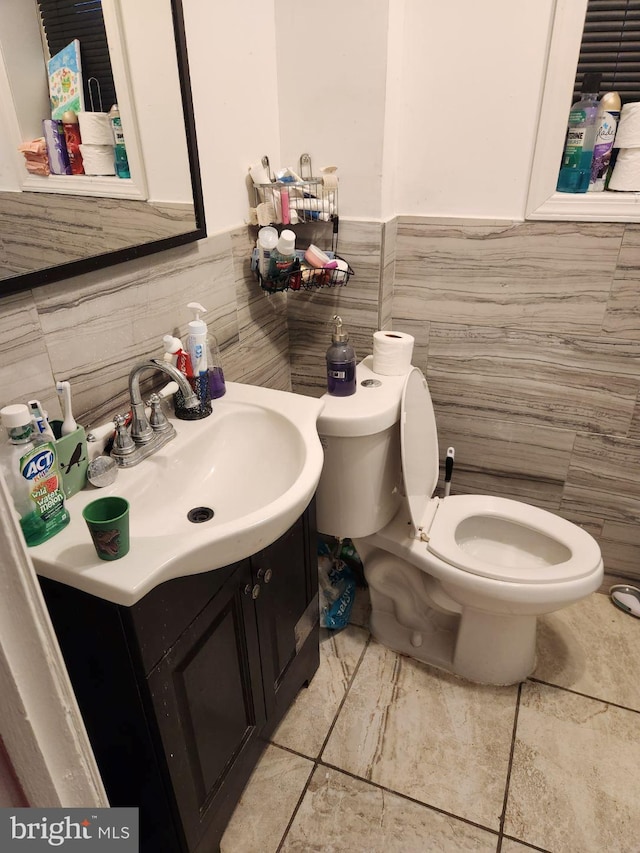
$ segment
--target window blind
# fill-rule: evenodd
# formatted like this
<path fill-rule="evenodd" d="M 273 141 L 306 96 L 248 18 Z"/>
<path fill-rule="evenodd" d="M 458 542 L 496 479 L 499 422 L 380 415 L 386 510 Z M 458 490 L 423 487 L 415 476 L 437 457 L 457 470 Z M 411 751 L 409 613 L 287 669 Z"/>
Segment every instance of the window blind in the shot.
<path fill-rule="evenodd" d="M 620 94 L 622 102 L 640 101 L 640 0 L 589 0 L 587 10 L 575 83 L 574 101 L 579 100 L 584 73 L 595 72 L 602 73 L 601 93 L 616 91 Z"/>
<path fill-rule="evenodd" d="M 99 84 L 103 110 L 107 111 L 117 101 L 102 11 L 101 0 L 37 0 L 50 56 L 54 56 L 74 39 L 79 39 L 85 104 L 87 110 L 91 109 L 88 81 L 91 77 L 96 78 Z M 91 88 L 96 111 L 101 109 L 94 83 Z"/>

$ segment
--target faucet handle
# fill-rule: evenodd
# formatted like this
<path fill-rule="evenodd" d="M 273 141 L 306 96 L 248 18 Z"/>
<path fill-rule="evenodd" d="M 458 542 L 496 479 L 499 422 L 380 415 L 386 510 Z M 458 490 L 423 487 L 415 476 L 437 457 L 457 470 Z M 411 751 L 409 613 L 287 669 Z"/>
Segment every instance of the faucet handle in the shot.
<path fill-rule="evenodd" d="M 135 449 L 135 445 L 127 429 L 128 415 L 116 415 L 113 422 L 116 429 L 116 434 L 114 440 L 112 451 L 112 455 L 121 457 L 132 453 Z"/>
<path fill-rule="evenodd" d="M 153 393 L 150 398 L 145 404 L 151 408 L 149 422 L 154 431 L 165 431 L 170 429 L 170 425 L 161 407 L 161 398 L 157 393 Z"/>

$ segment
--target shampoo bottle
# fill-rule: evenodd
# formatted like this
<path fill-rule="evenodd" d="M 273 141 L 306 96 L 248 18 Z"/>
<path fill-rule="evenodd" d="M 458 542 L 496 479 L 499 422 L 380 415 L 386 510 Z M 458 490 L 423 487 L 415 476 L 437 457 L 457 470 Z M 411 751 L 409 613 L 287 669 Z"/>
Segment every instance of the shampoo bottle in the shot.
<path fill-rule="evenodd" d="M 588 191 L 591 174 L 591 167 L 596 131 L 596 118 L 598 110 L 598 94 L 602 75 L 598 73 L 589 73 L 584 75 L 581 99 L 572 105 L 570 112 L 564 152 L 557 185 L 557 192 L 583 193 Z"/>
<path fill-rule="evenodd" d="M 276 248 L 279 238 L 277 230 L 271 226 L 267 226 L 260 229 L 258 233 L 257 245 L 258 251 L 258 267 L 261 278 L 265 279 L 268 277 L 271 254 Z"/>
<path fill-rule="evenodd" d="M 6 431 L 5 441 L 0 446 L 0 465 L 13 499 L 14 506 L 20 517 L 20 525 L 27 545 L 34 546 L 47 540 L 68 525 L 70 518 L 65 506 L 63 486 L 57 458 L 55 444 L 34 430 L 31 413 L 26 405 L 17 404 L 4 407 L 0 412 L 0 418 Z"/>
<path fill-rule="evenodd" d="M 327 377 L 328 394 L 335 396 L 350 396 L 356 392 L 356 357 L 354 349 L 348 342 L 348 334 L 343 330 L 342 319 L 335 314 L 333 318 L 334 328 L 332 336 L 332 342 L 326 353 Z"/>

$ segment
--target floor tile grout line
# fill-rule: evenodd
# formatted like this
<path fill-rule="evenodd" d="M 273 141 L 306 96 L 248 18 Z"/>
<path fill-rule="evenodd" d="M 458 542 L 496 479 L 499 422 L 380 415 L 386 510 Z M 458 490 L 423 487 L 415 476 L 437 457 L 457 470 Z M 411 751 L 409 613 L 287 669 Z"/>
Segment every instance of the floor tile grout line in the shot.
<path fill-rule="evenodd" d="M 513 765 L 513 761 L 515 749 L 518 720 L 519 716 L 522 688 L 522 681 L 518 686 L 515 707 L 511 742 L 505 783 L 505 787 L 502 810 L 499 823 L 499 835 L 496 853 L 500 853 L 503 839 L 510 782 Z"/>
<path fill-rule="evenodd" d="M 305 783 L 294 808 L 277 847 L 275 853 L 280 853 L 287 836 L 300 808 L 316 770 L 317 762 L 314 762 L 313 766 Z"/>
<path fill-rule="evenodd" d="M 284 831 L 275 853 L 280 853 L 287 836 L 294 821 L 309 787 L 311 781 L 319 765 L 322 754 L 330 738 L 338 718 L 344 705 L 367 649 L 371 641 L 370 633 L 365 643 L 362 651 L 347 684 L 344 694 L 337 709 L 327 734 L 321 746 L 317 756 L 313 761 L 313 766 Z M 288 751 L 298 754 L 293 750 L 289 749 Z"/>
<path fill-rule="evenodd" d="M 530 675 L 527 680 L 536 683 L 563 691 L 575 695 L 595 701 L 637 714 L 640 714 L 640 709 L 636 709 L 628 706 L 588 694 L 562 685 L 558 685 Z"/>
<path fill-rule="evenodd" d="M 503 835 L 503 839 L 505 838 L 508 840 L 513 841 L 527 848 L 538 852 L 539 853 L 553 853 L 547 848 L 543 848 L 536 845 L 531 842 L 525 841 L 514 836 L 506 834 L 507 835 Z"/>
<path fill-rule="evenodd" d="M 334 729 L 341 712 L 347 700 L 350 690 L 357 675 L 366 652 L 370 645 L 372 639 L 371 634 L 369 634 L 359 658 L 354 668 L 354 670 L 347 684 L 344 694 L 325 738 L 317 755 L 316 762 L 320 762 L 325 749 Z"/>
<path fill-rule="evenodd" d="M 474 827 L 490 833 L 498 838 L 498 830 L 497 830 L 434 805 L 415 798 L 409 795 L 356 774 L 331 763 L 320 760 L 316 763 L 321 767 L 336 771 L 353 779 L 364 783 L 380 790 L 386 793 L 391 794 L 412 803 L 428 809 L 444 816 L 449 817 Z"/>

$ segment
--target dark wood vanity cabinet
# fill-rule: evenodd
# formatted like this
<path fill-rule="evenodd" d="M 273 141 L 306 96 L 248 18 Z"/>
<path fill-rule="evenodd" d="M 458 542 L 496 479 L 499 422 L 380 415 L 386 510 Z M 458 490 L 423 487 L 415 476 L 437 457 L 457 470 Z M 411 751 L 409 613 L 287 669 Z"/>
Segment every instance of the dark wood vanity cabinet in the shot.
<path fill-rule="evenodd" d="M 211 572 L 178 578 L 160 585 L 131 608 L 117 605 L 41 577 L 41 584 L 111 804 L 140 807 L 141 853 L 212 853 L 218 849 L 220 837 L 267 740 L 304 684 L 313 677 L 319 662 L 316 538 L 313 503 L 283 537 L 251 558 Z"/>

